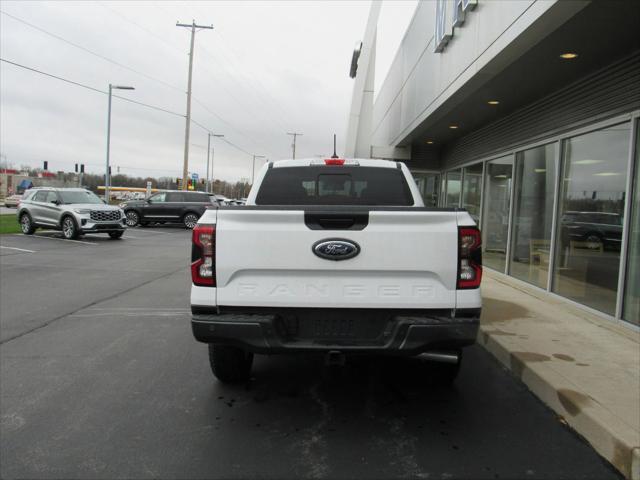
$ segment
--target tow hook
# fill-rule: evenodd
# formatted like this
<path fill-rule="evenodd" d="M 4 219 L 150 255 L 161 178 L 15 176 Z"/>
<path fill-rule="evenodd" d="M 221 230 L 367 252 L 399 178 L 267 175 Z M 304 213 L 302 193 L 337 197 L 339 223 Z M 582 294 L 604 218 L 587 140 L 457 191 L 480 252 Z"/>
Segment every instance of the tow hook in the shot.
<path fill-rule="evenodd" d="M 339 351 L 335 350 L 330 350 L 325 356 L 325 366 L 344 366 L 346 359 L 345 354 Z"/>

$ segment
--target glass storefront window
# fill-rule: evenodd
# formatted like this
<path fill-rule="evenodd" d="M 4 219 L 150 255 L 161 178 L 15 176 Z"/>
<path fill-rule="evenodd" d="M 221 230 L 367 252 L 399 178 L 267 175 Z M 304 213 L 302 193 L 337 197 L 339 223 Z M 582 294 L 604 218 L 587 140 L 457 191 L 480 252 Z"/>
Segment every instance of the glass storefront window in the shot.
<path fill-rule="evenodd" d="M 460 200 L 461 186 L 461 170 L 447 172 L 446 177 L 446 198 L 445 207 L 459 207 Z"/>
<path fill-rule="evenodd" d="M 623 302 L 623 319 L 635 324 L 640 324 L 640 128 L 638 128 L 636 139 L 636 149 L 633 202 L 631 206 L 631 220 L 628 240 L 629 242 L 628 256 L 626 266 L 626 283 Z"/>
<path fill-rule="evenodd" d="M 482 240 L 483 264 L 498 271 L 504 271 L 506 262 L 506 255 L 511 192 L 512 184 L 512 157 L 509 156 L 487 162 L 486 167 L 485 196 L 483 216 Z"/>
<path fill-rule="evenodd" d="M 462 207 L 466 209 L 475 222 L 479 225 L 482 181 L 482 163 L 480 163 L 464 168 L 462 195 Z"/>
<path fill-rule="evenodd" d="M 560 198 L 553 283 L 553 291 L 561 295 L 611 315 L 615 314 L 626 183 L 630 126 L 628 122 L 565 140 L 563 144 L 564 171 L 562 177 L 562 194 Z"/>
<path fill-rule="evenodd" d="M 435 207 L 438 205 L 438 201 L 440 181 L 439 182 L 440 175 L 436 173 L 412 172 L 413 175 L 426 207 Z"/>
<path fill-rule="evenodd" d="M 555 184 L 556 175 L 555 160 L 557 144 L 555 143 L 516 153 L 515 173 L 514 210 L 513 221 L 510 274 L 517 278 L 546 289 L 548 278 Z"/>

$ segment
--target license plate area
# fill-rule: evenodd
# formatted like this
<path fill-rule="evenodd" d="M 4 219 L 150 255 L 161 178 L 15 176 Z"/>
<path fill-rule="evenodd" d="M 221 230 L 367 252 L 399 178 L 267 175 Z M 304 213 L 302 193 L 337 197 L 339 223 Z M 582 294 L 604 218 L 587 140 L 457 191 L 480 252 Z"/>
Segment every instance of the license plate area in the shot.
<path fill-rule="evenodd" d="M 307 311 L 303 313 L 283 315 L 278 317 L 275 322 L 276 330 L 281 339 L 286 343 L 303 341 L 321 344 L 348 345 L 376 345 L 383 344 L 391 330 L 392 322 L 390 316 L 374 311 L 367 312 L 351 311 L 337 311 L 319 310 L 317 311 Z"/>

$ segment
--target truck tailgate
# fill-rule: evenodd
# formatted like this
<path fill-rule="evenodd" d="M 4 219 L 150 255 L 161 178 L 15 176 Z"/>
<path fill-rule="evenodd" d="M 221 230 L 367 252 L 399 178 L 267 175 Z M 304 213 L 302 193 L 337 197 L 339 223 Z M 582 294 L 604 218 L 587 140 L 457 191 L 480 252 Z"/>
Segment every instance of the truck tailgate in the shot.
<path fill-rule="evenodd" d="M 217 213 L 215 265 L 217 288 L 217 306 L 355 308 L 455 308 L 458 246 L 456 213 L 452 211 L 406 208 L 365 210 L 369 221 L 363 229 L 353 230 L 312 229 L 306 225 L 304 208 L 292 209 L 241 208 L 220 209 Z M 333 261 L 318 257 L 312 250 L 314 243 L 326 239 L 341 239 L 357 242 L 361 252 L 355 257 L 340 261 Z"/>

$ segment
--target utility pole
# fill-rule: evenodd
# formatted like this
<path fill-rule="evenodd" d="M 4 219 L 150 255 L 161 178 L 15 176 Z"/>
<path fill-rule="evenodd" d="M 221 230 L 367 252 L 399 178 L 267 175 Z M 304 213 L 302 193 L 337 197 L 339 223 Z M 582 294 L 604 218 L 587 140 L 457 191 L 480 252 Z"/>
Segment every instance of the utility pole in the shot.
<path fill-rule="evenodd" d="M 193 54 L 196 29 L 213 29 L 213 25 L 209 26 L 205 26 L 197 25 L 193 19 L 191 25 L 178 23 L 175 26 L 191 28 L 191 35 L 189 59 L 188 84 L 187 97 L 186 117 L 184 154 L 183 171 L 183 176 L 182 189 L 187 191 L 188 183 L 188 166 L 189 144 L 190 125 L 191 117 L 191 104 L 192 82 Z"/>
<path fill-rule="evenodd" d="M 253 155 L 252 171 L 251 184 L 252 186 L 254 182 L 255 170 L 255 162 L 256 158 L 267 158 L 263 155 Z"/>
<path fill-rule="evenodd" d="M 303 135 L 302 133 L 292 132 L 287 132 L 287 135 L 289 135 L 293 136 L 293 145 L 292 143 L 293 155 L 292 157 L 295 161 L 296 155 L 296 140 L 297 136 L 301 136 Z"/>
<path fill-rule="evenodd" d="M 225 136 L 221 134 L 214 134 L 208 131 L 207 159 L 206 180 L 206 192 L 212 191 L 210 179 L 213 180 L 213 167 L 214 149 L 211 145 L 211 137 L 215 137 L 222 138 Z M 210 153 L 211 155 L 211 170 L 209 169 L 210 161 Z M 212 172 L 210 177 L 210 170 Z"/>

